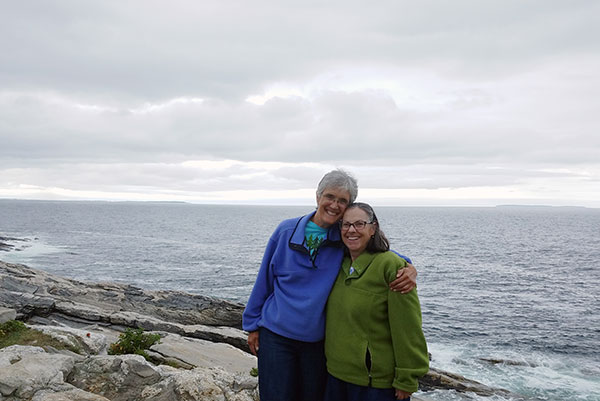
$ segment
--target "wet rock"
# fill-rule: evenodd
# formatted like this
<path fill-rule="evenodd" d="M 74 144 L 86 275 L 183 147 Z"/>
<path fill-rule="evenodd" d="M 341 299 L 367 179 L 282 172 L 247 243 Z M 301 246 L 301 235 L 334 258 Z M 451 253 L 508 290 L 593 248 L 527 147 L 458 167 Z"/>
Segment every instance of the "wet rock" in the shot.
<path fill-rule="evenodd" d="M 0 251 L 10 251 L 14 249 L 15 247 L 14 245 L 9 242 L 20 240 L 18 238 L 14 238 L 2 236 L 0 236 Z"/>
<path fill-rule="evenodd" d="M 525 361 L 507 360 L 503 359 L 491 358 L 479 358 L 479 360 L 492 364 L 499 364 L 511 366 L 521 366 L 536 367 L 537 365 L 533 363 Z"/>
<path fill-rule="evenodd" d="M 521 397 L 506 390 L 494 388 L 490 387 L 478 382 L 453 373 L 447 372 L 433 368 L 430 368 L 429 372 L 419 380 L 419 389 L 424 392 L 438 389 L 449 390 L 454 390 L 462 393 L 471 392 L 483 396 L 487 396 L 500 395 L 505 397 L 509 396 L 515 399 L 521 399 Z"/>
<path fill-rule="evenodd" d="M 0 251 L 9 251 L 13 249 L 15 247 L 12 245 L 2 241 L 5 238 L 0 237 Z"/>

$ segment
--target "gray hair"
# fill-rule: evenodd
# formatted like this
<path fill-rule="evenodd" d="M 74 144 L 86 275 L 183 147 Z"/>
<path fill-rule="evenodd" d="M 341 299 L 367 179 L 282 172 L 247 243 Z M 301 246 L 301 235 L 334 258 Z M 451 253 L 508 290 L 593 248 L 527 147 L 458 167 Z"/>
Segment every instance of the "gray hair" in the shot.
<path fill-rule="evenodd" d="M 320 197 L 327 188 L 340 188 L 348 191 L 350 196 L 349 202 L 353 204 L 358 194 L 358 186 L 356 178 L 347 172 L 341 169 L 337 169 L 331 171 L 324 175 L 318 185 L 316 193 L 317 197 Z"/>

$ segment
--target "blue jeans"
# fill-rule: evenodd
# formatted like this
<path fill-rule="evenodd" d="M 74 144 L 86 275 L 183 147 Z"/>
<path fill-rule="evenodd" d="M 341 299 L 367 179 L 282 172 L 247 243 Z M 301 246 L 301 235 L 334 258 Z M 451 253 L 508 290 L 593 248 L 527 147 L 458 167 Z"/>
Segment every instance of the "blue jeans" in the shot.
<path fill-rule="evenodd" d="M 314 343 L 298 341 L 281 336 L 264 328 L 260 328 L 259 335 L 258 365 L 259 375 L 259 389 L 261 401 L 322 401 L 326 379 L 326 370 L 323 341 Z"/>
<path fill-rule="evenodd" d="M 340 380 L 329 374 L 328 375 L 324 401 L 397 401 L 394 388 L 382 389 L 357 385 Z M 399 401 L 410 401 L 410 397 L 409 397 Z"/>

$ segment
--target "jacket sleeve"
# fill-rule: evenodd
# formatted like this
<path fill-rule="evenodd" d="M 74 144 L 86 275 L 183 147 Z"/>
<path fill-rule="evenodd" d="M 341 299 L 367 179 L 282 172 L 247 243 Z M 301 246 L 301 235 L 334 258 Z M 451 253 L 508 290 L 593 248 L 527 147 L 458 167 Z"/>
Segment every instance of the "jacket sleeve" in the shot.
<path fill-rule="evenodd" d="M 391 331 L 395 362 L 395 375 L 392 387 L 408 392 L 414 392 L 418 390 L 418 378 L 426 374 L 429 369 L 429 361 L 426 341 L 422 329 L 422 321 L 420 305 L 416 288 L 406 294 L 388 291 L 388 317 Z"/>
<path fill-rule="evenodd" d="M 273 236 L 269 239 L 254 286 L 242 316 L 242 325 L 244 330 L 249 331 L 254 331 L 259 329 L 258 324 L 261 318 L 262 310 L 264 304 L 266 300 L 273 292 L 274 274 L 271 266 L 274 253 L 277 247 L 277 242 Z"/>
<path fill-rule="evenodd" d="M 412 264 L 412 262 L 410 258 L 406 256 L 401 254 L 394 250 L 390 250 L 394 253 L 407 262 Z"/>

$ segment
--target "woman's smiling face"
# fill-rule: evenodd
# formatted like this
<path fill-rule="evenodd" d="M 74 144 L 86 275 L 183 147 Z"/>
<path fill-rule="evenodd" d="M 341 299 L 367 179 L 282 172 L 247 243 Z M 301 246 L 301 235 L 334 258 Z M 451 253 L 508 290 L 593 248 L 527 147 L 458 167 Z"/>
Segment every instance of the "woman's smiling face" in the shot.
<path fill-rule="evenodd" d="M 342 240 L 348 249 L 353 260 L 361 254 L 366 248 L 371 238 L 375 233 L 375 227 L 370 221 L 369 215 L 363 210 L 358 207 L 350 207 L 344 214 L 342 222 L 353 224 L 346 228 L 342 228 Z M 354 224 L 361 222 L 368 223 L 361 229 L 357 229 Z"/>
<path fill-rule="evenodd" d="M 327 228 L 336 223 L 343 215 L 349 203 L 350 194 L 347 190 L 340 188 L 326 188 L 321 195 L 317 197 L 317 210 L 312 219 L 314 223 L 323 228 Z"/>

